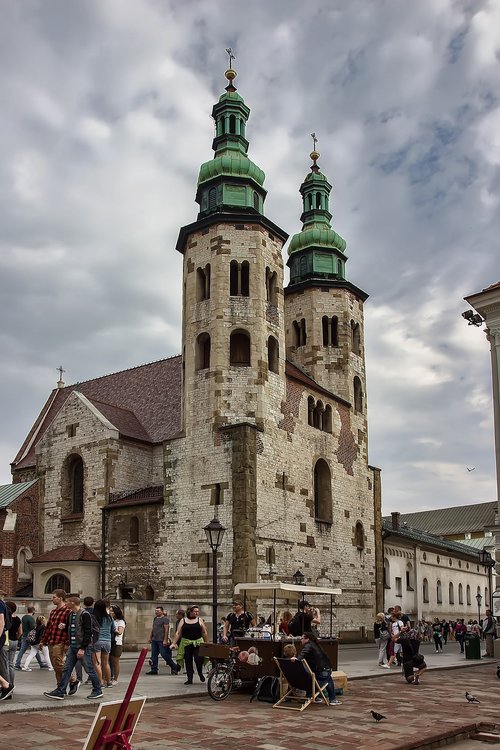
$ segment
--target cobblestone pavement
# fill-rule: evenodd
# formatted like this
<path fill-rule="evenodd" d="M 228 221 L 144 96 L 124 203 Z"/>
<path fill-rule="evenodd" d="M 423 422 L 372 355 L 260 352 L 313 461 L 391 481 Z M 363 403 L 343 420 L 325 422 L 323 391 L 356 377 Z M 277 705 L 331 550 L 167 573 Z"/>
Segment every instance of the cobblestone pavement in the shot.
<path fill-rule="evenodd" d="M 176 697 L 147 703 L 133 741 L 134 750 L 227 750 L 228 743 L 236 745 L 238 750 L 303 750 L 305 744 L 317 750 L 336 748 L 340 750 L 411 750 L 448 735 L 471 732 L 478 722 L 493 724 L 500 719 L 500 681 L 496 676 L 497 662 L 490 661 L 472 669 L 465 668 L 427 672 L 418 687 L 407 685 L 399 673 L 389 673 L 385 679 L 370 677 L 351 681 L 348 692 L 341 698 L 343 705 L 332 707 L 313 705 L 301 714 L 272 708 L 268 703 L 249 702 L 249 694 L 235 694 L 222 703 L 216 703 L 205 694 L 190 698 Z M 71 705 L 69 698 L 59 710 L 6 713 L 0 715 L 0 733 L 3 745 L 14 749 L 31 746 L 41 750 L 73 750 L 80 747 L 88 731 L 96 706 Z M 468 704 L 464 695 L 466 688 L 479 698 L 480 704 Z M 388 718 L 376 724 L 370 714 L 372 708 Z"/>

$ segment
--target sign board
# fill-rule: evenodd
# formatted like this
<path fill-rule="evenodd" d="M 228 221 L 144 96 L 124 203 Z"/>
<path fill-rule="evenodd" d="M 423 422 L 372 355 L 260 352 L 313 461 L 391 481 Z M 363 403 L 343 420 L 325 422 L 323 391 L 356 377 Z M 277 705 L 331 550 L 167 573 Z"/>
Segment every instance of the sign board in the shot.
<path fill-rule="evenodd" d="M 105 736 L 109 734 L 112 727 L 113 733 L 127 732 L 128 747 L 146 701 L 146 697 L 135 697 L 130 700 L 119 726 L 115 726 L 116 721 L 123 701 L 117 701 L 102 703 L 99 706 L 88 735 L 83 746 L 83 750 L 100 750 L 106 746 L 114 750 L 115 746 L 120 747 L 127 747 L 127 745 L 108 741 L 104 743 L 100 738 L 104 726 L 106 726 Z"/>

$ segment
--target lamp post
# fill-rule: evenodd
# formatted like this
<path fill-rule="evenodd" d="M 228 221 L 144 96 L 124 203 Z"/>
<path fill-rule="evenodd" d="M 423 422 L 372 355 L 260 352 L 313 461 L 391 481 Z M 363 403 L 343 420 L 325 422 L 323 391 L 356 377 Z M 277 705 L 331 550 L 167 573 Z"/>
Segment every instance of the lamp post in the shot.
<path fill-rule="evenodd" d="M 212 608 L 213 630 L 213 643 L 217 643 L 217 628 L 218 624 L 217 611 L 217 585 L 218 581 L 217 576 L 217 553 L 223 539 L 226 528 L 222 526 L 218 518 L 214 517 L 211 522 L 204 527 L 204 529 L 208 543 L 213 553 L 213 567 L 212 590 Z"/>
<path fill-rule="evenodd" d="M 482 598 L 483 598 L 480 592 L 478 592 L 475 598 L 476 598 L 477 603 L 478 607 L 478 625 L 480 625 L 480 618 L 481 606 Z"/>
<path fill-rule="evenodd" d="M 495 565 L 495 562 L 492 557 L 489 551 L 484 549 L 479 552 L 479 556 L 480 564 L 488 568 L 488 587 L 489 601 L 485 602 L 485 606 L 493 610 L 493 603 L 492 580 L 492 569 Z"/>
<path fill-rule="evenodd" d="M 295 585 L 300 585 L 304 583 L 305 577 L 303 573 L 302 573 L 299 568 L 293 575 L 292 577 Z"/>

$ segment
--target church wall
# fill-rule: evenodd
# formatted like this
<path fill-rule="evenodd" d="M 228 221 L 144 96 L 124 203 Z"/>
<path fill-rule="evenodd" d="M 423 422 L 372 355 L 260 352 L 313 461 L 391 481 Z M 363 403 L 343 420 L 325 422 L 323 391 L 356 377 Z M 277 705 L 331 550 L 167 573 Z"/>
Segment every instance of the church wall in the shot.
<path fill-rule="evenodd" d="M 32 576 L 28 560 L 39 553 L 38 515 L 39 511 L 39 488 L 38 483 L 29 488 L 6 508 L 0 509 L 0 588 L 7 592 L 10 597 L 15 595 L 16 591 L 30 582 Z"/>
<path fill-rule="evenodd" d="M 113 451 L 109 453 L 108 472 L 108 492 L 132 491 L 161 482 L 161 474 L 156 478 L 153 469 L 153 450 L 151 446 L 120 440 Z"/>

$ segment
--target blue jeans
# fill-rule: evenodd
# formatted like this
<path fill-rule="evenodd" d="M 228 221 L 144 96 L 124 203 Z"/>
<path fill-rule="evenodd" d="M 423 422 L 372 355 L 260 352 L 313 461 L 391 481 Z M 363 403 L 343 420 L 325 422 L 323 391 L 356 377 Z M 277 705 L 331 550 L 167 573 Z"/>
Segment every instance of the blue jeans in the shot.
<path fill-rule="evenodd" d="M 31 648 L 31 645 L 28 641 L 26 637 L 22 637 L 21 644 L 14 667 L 21 668 L 21 661 L 23 656 L 25 652 Z M 40 667 L 45 666 L 49 666 L 44 663 L 41 653 L 37 650 L 35 657 Z"/>
<path fill-rule="evenodd" d="M 57 687 L 58 692 L 65 694 L 73 671 L 78 661 L 77 654 L 79 647 L 72 645 L 67 649 L 62 677 Z M 100 682 L 92 662 L 92 646 L 90 643 L 86 648 L 84 653 L 83 660 L 85 669 L 92 682 L 93 690 L 100 692 L 101 688 Z"/>
<path fill-rule="evenodd" d="M 164 645 L 163 641 L 151 640 L 151 672 L 158 672 L 158 664 L 159 656 L 160 654 L 166 663 L 174 672 L 178 672 L 178 665 L 172 658 L 172 652 L 170 647 Z"/>
<path fill-rule="evenodd" d="M 329 701 L 335 701 L 335 693 L 334 684 L 331 675 L 331 670 L 322 670 L 315 673 L 316 678 L 321 688 L 326 682 L 326 691 Z"/>

